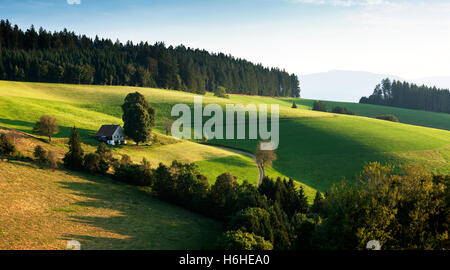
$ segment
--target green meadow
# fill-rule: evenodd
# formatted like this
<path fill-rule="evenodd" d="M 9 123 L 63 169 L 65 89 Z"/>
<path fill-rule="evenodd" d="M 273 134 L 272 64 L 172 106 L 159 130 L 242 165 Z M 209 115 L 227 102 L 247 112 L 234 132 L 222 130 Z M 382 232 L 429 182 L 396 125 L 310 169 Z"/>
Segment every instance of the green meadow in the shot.
<path fill-rule="evenodd" d="M 280 104 L 280 142 L 276 153 L 278 157 L 271 168 L 267 168 L 266 175 L 273 176 L 291 177 L 305 186 L 308 195 L 312 196 L 315 190 L 325 191 L 335 182 L 345 178 L 352 181 L 366 162 L 377 161 L 399 165 L 419 165 L 430 171 L 442 173 L 450 173 L 450 148 L 449 115 L 372 105 L 349 103 L 327 103 L 329 109 L 336 105 L 344 106 L 361 116 L 353 116 L 311 111 L 312 100 L 294 99 L 299 108 L 291 109 L 293 99 L 237 95 L 230 95 L 229 99 L 215 97 L 209 93 L 203 96 L 203 103 L 230 104 Z M 43 114 L 51 114 L 58 118 L 61 126 L 60 138 L 68 137 L 70 127 L 76 125 L 80 130 L 83 141 L 87 144 L 96 145 L 92 137 L 101 124 L 121 124 L 121 103 L 128 92 L 140 91 L 157 111 L 157 125 L 154 129 L 159 133 L 163 133 L 163 117 L 169 117 L 172 106 L 178 103 L 185 103 L 192 106 L 194 94 L 169 90 L 115 86 L 95 86 L 13 82 L 0 81 L 0 125 L 15 128 L 29 133 L 35 121 Z M 229 171 L 238 176 L 240 181 L 245 180 L 256 183 L 258 171 L 251 157 L 227 150 L 205 145 L 200 145 L 192 141 L 167 140 L 165 143 L 140 147 L 130 146 L 114 148 L 117 154 L 129 154 L 136 162 L 145 157 L 154 165 L 160 162 L 169 162 L 174 159 L 196 163 L 212 182 L 222 172 Z M 256 140 L 210 140 L 209 143 L 235 147 L 253 152 L 256 148 Z M 402 123 L 396 123 L 370 118 L 382 114 L 390 113 L 396 115 Z M 431 126 L 435 128 L 422 127 Z"/>
<path fill-rule="evenodd" d="M 400 122 L 402 123 L 447 130 L 450 130 L 450 114 L 427 111 L 415 110 L 393 107 L 376 105 L 345 102 L 323 101 L 327 106 L 327 110 L 331 111 L 333 107 L 338 106 L 345 107 L 352 111 L 357 115 L 375 118 L 378 116 L 385 114 L 391 114 L 397 116 Z M 295 100 L 296 104 L 309 108 L 312 108 L 313 103 L 315 100 L 302 99 L 284 99 L 291 103 Z"/>
<path fill-rule="evenodd" d="M 135 145 L 114 147 L 113 152 L 119 157 L 123 154 L 129 155 L 135 162 L 139 162 L 145 157 L 155 167 L 161 162 L 169 164 L 175 159 L 184 162 L 194 162 L 198 165 L 201 172 L 207 176 L 212 184 L 220 173 L 229 171 L 238 177 L 238 183 L 245 180 L 256 185 L 259 174 L 258 169 L 252 158 L 235 152 L 184 140 L 179 140 L 163 135 L 163 118 L 169 115 L 173 104 L 180 103 L 186 103 L 192 105 L 194 95 L 184 92 L 156 89 L 128 87 L 75 85 L 0 81 L 0 125 L 32 134 L 32 128 L 41 115 L 48 114 L 57 118 L 60 126 L 60 132 L 53 137 L 57 138 L 54 143 L 58 145 L 58 140 L 69 137 L 71 127 L 76 126 L 81 136 L 86 151 L 94 151 L 97 144 L 93 136 L 102 124 L 123 124 L 121 117 L 122 113 L 121 106 L 125 97 L 128 93 L 138 91 L 144 94 L 151 105 L 157 109 L 157 121 L 155 129 L 158 136 L 158 143 L 136 147 Z M 208 95 L 204 97 L 204 102 L 226 104 L 228 100 L 220 99 Z M 287 176 L 268 167 L 274 176 Z M 313 194 L 314 190 L 310 189 L 309 194 Z M 66 147 L 62 142 L 59 146 Z"/>

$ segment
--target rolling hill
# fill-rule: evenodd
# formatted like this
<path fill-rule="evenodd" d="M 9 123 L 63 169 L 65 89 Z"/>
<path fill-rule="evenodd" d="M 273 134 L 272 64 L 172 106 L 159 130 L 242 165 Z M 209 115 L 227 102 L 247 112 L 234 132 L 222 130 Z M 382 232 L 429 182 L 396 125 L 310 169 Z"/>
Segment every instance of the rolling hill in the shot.
<path fill-rule="evenodd" d="M 158 143 L 136 147 L 137 146 L 122 146 L 113 148 L 113 153 L 118 156 L 128 154 L 136 162 L 140 162 L 144 157 L 150 161 L 153 166 L 157 166 L 161 162 L 169 165 L 174 159 L 185 162 L 194 162 L 198 165 L 201 172 L 207 176 L 212 184 L 220 173 L 229 171 L 238 177 L 238 183 L 246 180 L 256 185 L 259 174 L 258 169 L 252 158 L 233 151 L 183 140 L 179 140 L 163 135 L 163 118 L 169 115 L 172 105 L 178 103 L 193 103 L 193 94 L 184 92 L 145 88 L 127 87 L 115 87 L 56 84 L 0 81 L 0 126 L 11 128 L 30 133 L 35 122 L 42 114 L 49 114 L 54 116 L 58 119 L 60 126 L 60 131 L 54 138 L 54 143 L 63 149 L 67 149 L 65 142 L 70 133 L 71 127 L 76 126 L 84 143 L 83 147 L 88 151 L 93 151 L 98 143 L 93 136 L 102 124 L 122 124 L 122 114 L 121 105 L 126 95 L 131 92 L 140 91 L 145 95 L 150 104 L 157 109 L 157 120 L 155 131 L 157 131 Z M 203 102 L 219 102 L 225 104 L 224 100 L 209 96 L 205 96 Z M 281 173 L 268 167 L 268 175 L 286 177 Z M 308 195 L 313 196 L 315 190 L 305 186 Z M 304 114 L 317 114 L 310 111 Z"/>
<path fill-rule="evenodd" d="M 353 179 L 365 163 L 371 161 L 390 162 L 398 165 L 417 164 L 433 172 L 450 173 L 450 131 L 391 122 L 358 116 L 339 115 L 314 111 L 310 110 L 311 100 L 295 99 L 298 109 L 291 109 L 292 99 L 237 95 L 231 95 L 229 99 L 218 98 L 208 94 L 203 97 L 203 104 L 216 103 L 223 106 L 228 103 L 240 104 L 270 104 L 275 103 L 280 105 L 280 144 L 276 152 L 278 158 L 268 171 L 270 176 L 288 176 L 306 185 L 307 193 L 311 198 L 315 189 L 324 191 L 343 178 Z M 95 145 L 91 137 L 102 123 L 121 124 L 121 103 L 128 92 L 140 91 L 156 109 L 158 118 L 156 130 L 162 132 L 162 118 L 169 116 L 172 105 L 179 103 L 186 103 L 192 106 L 194 94 L 184 92 L 156 89 L 115 86 L 94 86 L 14 82 L 0 81 L 0 125 L 30 132 L 33 124 L 41 114 L 52 114 L 58 118 L 62 127 L 59 137 L 65 139 L 71 126 L 75 125 L 80 128 L 83 140 L 88 145 Z M 116 149 L 116 154 L 129 153 L 138 161 L 143 155 L 152 159 L 152 164 L 164 159 L 168 161 L 173 158 L 195 161 L 211 179 L 220 172 L 229 171 L 240 176 L 241 181 L 254 174 L 257 180 L 257 168 L 249 157 L 221 149 L 220 154 L 217 148 L 198 144 L 188 141 L 176 142 L 166 139 L 167 144 L 145 146 L 141 149 L 131 146 Z M 438 118 L 432 126 L 446 128 L 448 115 L 422 113 L 421 111 L 403 110 L 404 116 L 398 115 L 401 121 L 406 116 L 416 124 L 426 124 L 428 118 Z M 209 142 L 253 151 L 256 147 L 256 140 L 210 140 Z M 355 104 L 359 109 L 360 114 L 375 110 L 374 114 L 388 113 L 387 108 L 371 105 Z"/>

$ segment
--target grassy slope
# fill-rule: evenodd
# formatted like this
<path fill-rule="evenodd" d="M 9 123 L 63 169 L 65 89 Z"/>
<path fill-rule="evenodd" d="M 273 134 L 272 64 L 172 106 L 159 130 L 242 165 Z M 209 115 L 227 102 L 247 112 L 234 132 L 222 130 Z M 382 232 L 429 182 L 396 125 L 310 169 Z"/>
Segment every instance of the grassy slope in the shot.
<path fill-rule="evenodd" d="M 432 112 L 428 111 L 415 110 L 400 108 L 367 104 L 363 104 L 347 102 L 323 101 L 327 105 L 327 109 L 331 112 L 332 107 L 337 106 L 345 107 L 356 113 L 358 115 L 376 118 L 374 117 L 385 114 L 392 114 L 398 117 L 400 122 L 408 124 L 441 129 L 450 130 L 450 114 Z M 311 108 L 314 100 L 300 99 L 295 99 L 296 103 L 297 104 Z M 287 101 L 292 102 L 293 99 L 284 99 Z"/>
<path fill-rule="evenodd" d="M 333 118 L 301 119 L 280 121 L 280 144 L 277 150 L 278 159 L 274 163 L 273 167 L 279 171 L 303 182 L 311 187 L 324 191 L 334 182 L 342 178 L 353 179 L 356 173 L 360 171 L 364 163 L 374 161 L 389 162 L 400 165 L 416 163 L 429 170 L 444 173 L 450 173 L 450 135 L 448 131 L 426 128 L 352 116 L 342 116 Z M 217 141 L 222 144 L 227 144 L 246 148 L 250 150 L 255 149 L 257 143 L 249 140 L 243 141 L 239 140 L 233 141 Z"/>
<path fill-rule="evenodd" d="M 169 115 L 173 104 L 181 102 L 192 103 L 192 94 L 175 91 L 127 87 L 82 86 L 76 85 L 31 83 L 0 81 L 0 125 L 20 130 L 26 132 L 31 132 L 34 122 L 43 114 L 49 114 L 54 116 L 58 119 L 60 126 L 60 131 L 54 138 L 65 138 L 69 136 L 71 127 L 75 125 L 79 131 L 83 141 L 88 144 L 96 144 L 92 137 L 102 124 L 122 124 L 120 106 L 128 92 L 141 91 L 157 110 L 157 124 L 156 131 L 162 132 L 162 125 L 163 117 Z M 200 170 L 213 182 L 220 173 L 228 171 L 232 172 L 237 176 L 239 181 L 247 180 L 252 183 L 256 183 L 258 176 L 258 169 L 252 160 L 248 157 L 228 151 L 209 146 L 205 146 L 186 141 L 174 144 L 174 140 L 170 140 L 167 145 L 146 146 L 138 148 L 134 147 L 128 147 L 115 148 L 116 154 L 127 154 L 133 157 L 135 161 L 140 161 L 145 156 L 155 167 L 160 161 L 168 164 L 174 159 L 189 162 L 195 162 L 200 166 Z M 204 97 L 205 101 L 213 102 L 219 99 L 212 97 Z M 94 148 L 86 145 L 88 151 Z"/>
<path fill-rule="evenodd" d="M 0 249 L 65 249 L 67 240 L 79 240 L 82 249 L 194 249 L 211 248 L 221 229 L 221 225 L 214 221 L 172 205 L 159 201 L 151 196 L 144 190 L 118 183 L 106 178 L 61 170 L 53 171 L 41 169 L 32 164 L 17 162 L 0 162 L 0 188 L 1 192 L 0 207 Z"/>
<path fill-rule="evenodd" d="M 233 95 L 228 99 L 217 98 L 208 93 L 203 99 L 203 103 L 217 103 L 223 105 L 227 103 L 265 103 L 269 104 L 276 103 L 280 105 L 280 145 L 277 151 L 278 159 L 274 164 L 273 175 L 280 174 L 287 175 L 316 189 L 325 190 L 334 182 L 344 177 L 352 179 L 365 162 L 374 161 L 392 162 L 400 164 L 411 163 L 418 163 L 431 170 L 444 173 L 449 173 L 450 132 L 442 130 L 432 129 L 355 116 L 349 116 L 310 111 L 311 101 L 296 99 L 299 109 L 291 109 L 292 99 L 276 99 L 264 97 Z M 138 91 L 143 93 L 152 105 L 157 108 L 160 131 L 163 117 L 169 115 L 172 105 L 180 102 L 192 104 L 194 95 L 188 93 L 156 89 L 125 87 L 86 86 L 8 82 L 0 82 L 0 89 L 4 90 L 0 99 L 0 124 L 12 126 L 29 131 L 33 122 L 51 106 L 51 113 L 61 119 L 62 124 L 66 127 L 60 136 L 67 136 L 68 129 L 78 117 L 84 113 L 90 114 L 88 120 L 79 119 L 85 138 L 96 130 L 99 124 L 107 122 L 120 123 L 120 106 L 127 92 Z M 245 161 L 241 158 L 237 163 L 229 156 L 225 161 L 223 155 L 198 161 L 204 170 L 215 176 L 222 169 L 218 165 L 233 172 L 246 171 Z M 427 117 L 436 118 L 439 125 L 445 125 L 447 115 L 431 113 L 405 110 L 405 114 L 418 121 L 426 121 Z M 249 140 L 222 140 L 212 142 L 239 147 L 253 151 L 257 142 Z M 180 147 L 180 157 L 189 156 L 191 151 L 184 151 L 184 147 Z M 355 104 L 368 112 L 373 105 Z M 381 108 L 375 114 L 393 113 Z M 46 102 L 50 103 L 38 108 L 32 106 L 40 106 Z M 357 113 L 353 107 L 346 106 Z M 25 105 L 27 110 L 23 113 Z M 420 118 L 423 114 L 428 116 Z"/>

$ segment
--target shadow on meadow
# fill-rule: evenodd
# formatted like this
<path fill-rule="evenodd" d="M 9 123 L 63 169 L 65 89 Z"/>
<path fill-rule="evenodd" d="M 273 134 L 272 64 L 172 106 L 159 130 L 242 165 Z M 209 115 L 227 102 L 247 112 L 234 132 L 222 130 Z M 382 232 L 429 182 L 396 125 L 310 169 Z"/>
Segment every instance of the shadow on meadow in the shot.
<path fill-rule="evenodd" d="M 278 149 L 276 150 L 277 160 L 273 162 L 272 167 L 279 172 L 311 187 L 319 190 L 323 192 L 330 188 L 334 182 L 338 182 L 344 178 L 350 180 L 354 180 L 356 175 L 360 172 L 366 163 L 376 161 L 385 162 L 396 162 L 395 158 L 389 153 L 385 151 L 381 151 L 369 143 L 364 143 L 358 130 L 352 130 L 352 126 L 347 129 L 338 125 L 330 125 L 329 121 L 333 121 L 339 117 L 334 118 L 308 119 L 283 119 L 280 123 L 280 128 L 279 133 L 280 137 Z M 224 140 L 213 139 L 209 141 L 210 143 L 240 148 L 253 152 L 256 150 L 257 140 Z"/>
<path fill-rule="evenodd" d="M 89 182 L 60 182 L 63 188 L 68 189 L 75 195 L 82 196 L 84 200 L 70 206 L 74 208 L 87 209 L 86 215 L 82 215 L 78 212 L 70 214 L 70 219 L 74 222 L 101 228 L 110 233 L 111 237 L 76 234 L 70 234 L 64 235 L 64 240 L 74 239 L 80 241 L 82 249 L 195 249 L 212 248 L 221 228 L 219 223 L 175 206 L 160 201 L 153 197 L 145 191 L 100 177 L 89 177 Z M 80 176 L 86 178 L 83 174 L 73 173 Z"/>
<path fill-rule="evenodd" d="M 34 126 L 35 126 L 35 122 L 29 122 L 25 121 L 0 118 L 0 125 L 13 126 L 17 130 L 28 133 L 34 136 L 40 136 L 32 131 Z M 89 144 L 94 146 L 98 144 L 94 137 L 96 131 L 76 127 L 77 130 L 81 138 L 83 143 Z M 58 133 L 52 136 L 52 138 L 58 139 L 69 138 L 72 126 L 61 126 L 60 124 Z M 46 142 L 48 140 L 36 137 L 35 138 Z"/>

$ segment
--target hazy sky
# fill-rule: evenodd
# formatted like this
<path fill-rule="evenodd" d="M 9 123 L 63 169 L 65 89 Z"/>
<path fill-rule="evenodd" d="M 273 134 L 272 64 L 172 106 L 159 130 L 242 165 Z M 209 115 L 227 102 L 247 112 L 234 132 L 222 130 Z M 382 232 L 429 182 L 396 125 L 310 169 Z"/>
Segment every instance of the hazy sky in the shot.
<path fill-rule="evenodd" d="M 131 1 L 109 0 L 0 0 L 0 18 L 7 19 L 25 29 L 32 24 L 52 30 L 61 30 L 65 27 L 76 32 L 93 36 L 107 37 L 112 39 L 155 42 L 162 41 L 169 45 L 183 44 L 187 46 L 206 49 L 213 52 L 224 52 L 268 66 L 276 66 L 299 75 L 336 69 L 359 70 L 395 75 L 410 79 L 429 76 L 450 75 L 450 0 L 224 0 L 220 1 L 208 0 L 135 0 Z"/>

